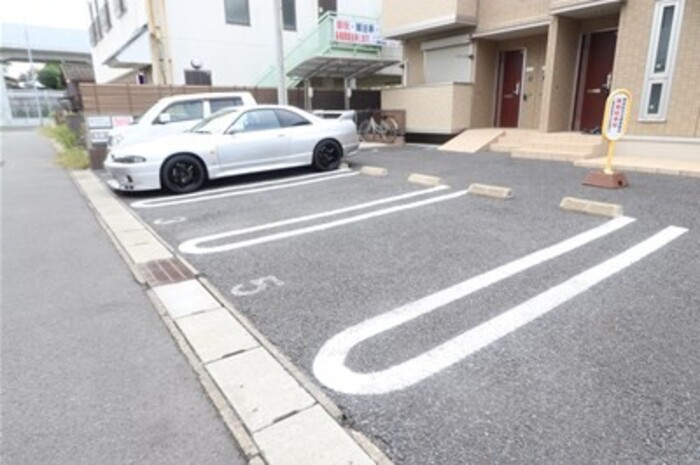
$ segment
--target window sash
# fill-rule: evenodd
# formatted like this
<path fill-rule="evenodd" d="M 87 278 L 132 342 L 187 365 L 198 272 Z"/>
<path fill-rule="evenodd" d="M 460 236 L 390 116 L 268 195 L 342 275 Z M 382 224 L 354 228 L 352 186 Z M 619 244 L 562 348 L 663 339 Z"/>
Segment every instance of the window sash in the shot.
<path fill-rule="evenodd" d="M 640 108 L 640 121 L 662 121 L 666 119 L 667 110 L 670 99 L 672 79 L 674 70 L 683 15 L 684 0 L 656 0 L 650 37 L 644 84 Z"/>
<path fill-rule="evenodd" d="M 224 0 L 226 21 L 228 24 L 243 25 L 250 25 L 250 13 L 248 0 Z"/>
<path fill-rule="evenodd" d="M 296 22 L 296 0 L 282 0 L 282 8 L 283 24 L 284 30 L 296 31 L 297 27 Z"/>

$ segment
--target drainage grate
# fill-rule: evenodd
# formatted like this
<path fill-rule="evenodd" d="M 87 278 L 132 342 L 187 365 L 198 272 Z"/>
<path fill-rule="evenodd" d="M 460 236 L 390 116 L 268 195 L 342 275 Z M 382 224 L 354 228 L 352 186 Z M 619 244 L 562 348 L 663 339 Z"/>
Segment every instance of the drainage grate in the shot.
<path fill-rule="evenodd" d="M 189 268 L 176 258 L 154 260 L 138 265 L 138 270 L 144 278 L 147 284 L 151 287 L 175 283 L 193 278 L 194 276 Z"/>

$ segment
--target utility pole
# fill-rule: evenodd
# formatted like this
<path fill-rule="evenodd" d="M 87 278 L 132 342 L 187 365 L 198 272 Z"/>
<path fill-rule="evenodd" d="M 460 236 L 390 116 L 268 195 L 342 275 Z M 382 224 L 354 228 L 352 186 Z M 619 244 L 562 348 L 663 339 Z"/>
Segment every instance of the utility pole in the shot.
<path fill-rule="evenodd" d="M 282 5 L 281 0 L 272 0 L 273 4 L 275 35 L 275 41 L 276 55 L 278 74 L 278 103 L 286 106 L 287 102 L 286 76 L 284 59 L 283 36 L 282 11 Z"/>
<path fill-rule="evenodd" d="M 24 28 L 28 59 L 32 75 L 34 97 L 37 111 L 39 119 L 40 125 L 43 126 L 43 118 L 41 105 L 39 99 L 37 85 L 37 75 L 34 69 L 34 65 L 29 38 L 28 30 L 26 24 Z"/>

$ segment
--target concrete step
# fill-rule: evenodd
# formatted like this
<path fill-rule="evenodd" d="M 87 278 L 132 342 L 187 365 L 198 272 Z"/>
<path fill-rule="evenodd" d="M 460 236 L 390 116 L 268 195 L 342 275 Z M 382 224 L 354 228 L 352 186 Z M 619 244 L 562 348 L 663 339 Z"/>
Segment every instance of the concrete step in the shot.
<path fill-rule="evenodd" d="M 599 155 L 584 151 L 571 150 L 567 149 L 539 149 L 521 148 L 511 152 L 511 158 L 534 159 L 568 161 L 575 161 L 595 157 Z"/>
<path fill-rule="evenodd" d="M 602 135 L 595 135 L 585 134 L 570 132 L 564 132 L 560 133 L 541 133 L 537 140 L 544 140 L 554 142 L 582 142 L 580 143 L 589 142 L 593 143 L 596 142 L 602 142 L 603 140 Z"/>
<path fill-rule="evenodd" d="M 520 148 L 523 145 L 519 143 L 496 142 L 489 145 L 489 150 L 495 152 L 505 152 L 509 153 L 516 149 Z"/>

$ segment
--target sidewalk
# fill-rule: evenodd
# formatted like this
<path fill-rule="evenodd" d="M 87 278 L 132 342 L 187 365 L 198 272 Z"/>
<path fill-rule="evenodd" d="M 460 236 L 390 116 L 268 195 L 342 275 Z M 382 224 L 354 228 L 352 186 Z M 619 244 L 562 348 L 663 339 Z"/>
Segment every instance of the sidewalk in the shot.
<path fill-rule="evenodd" d="M 2 448 L 3 464 L 127 464 L 247 464 L 233 437 L 202 390 L 199 381 L 146 296 L 145 290 L 134 278 L 66 172 L 55 164 L 55 152 L 47 140 L 33 131 L 0 132 L 2 140 L 2 298 Z"/>
<path fill-rule="evenodd" d="M 12 180 L 5 222 L 13 225 L 11 239 L 5 241 L 3 252 L 10 254 L 8 288 L 10 295 L 5 328 L 11 342 L 2 348 L 4 377 L 13 380 L 4 386 L 3 404 L 12 406 L 6 416 L 19 425 L 7 441 L 17 463 L 80 463 L 85 445 L 92 454 L 83 463 L 134 463 L 220 463 L 258 465 L 392 464 L 364 435 L 345 426 L 343 414 L 314 383 L 298 370 L 214 288 L 123 204 L 93 171 L 66 173 L 55 166 L 52 147 L 41 135 L 27 132 L 7 139 L 5 178 Z M 55 371 L 56 384 L 49 380 L 28 400 L 29 414 L 21 407 L 23 394 L 34 388 L 32 376 L 23 372 L 38 359 L 36 372 Z M 46 423 L 54 429 L 32 448 L 39 456 L 22 449 Z M 77 451 L 56 461 L 51 448 L 73 446 Z M 96 377 L 99 383 L 84 382 Z"/>
<path fill-rule="evenodd" d="M 669 154 L 663 158 L 656 158 L 640 156 L 614 156 L 614 169 L 617 171 L 623 171 L 649 173 L 681 176 L 700 177 L 700 157 L 693 159 L 674 156 L 673 154 Z M 602 169 L 605 165 L 606 161 L 606 157 L 601 157 L 576 161 L 574 166 Z"/>

